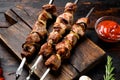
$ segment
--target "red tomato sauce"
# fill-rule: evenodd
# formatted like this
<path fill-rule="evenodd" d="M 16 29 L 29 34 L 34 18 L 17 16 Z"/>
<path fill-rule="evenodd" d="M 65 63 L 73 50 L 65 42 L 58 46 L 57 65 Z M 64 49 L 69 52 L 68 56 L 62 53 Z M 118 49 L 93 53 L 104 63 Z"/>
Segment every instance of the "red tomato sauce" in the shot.
<path fill-rule="evenodd" d="M 110 20 L 106 20 L 101 22 L 97 25 L 97 31 L 100 36 L 107 39 L 112 40 L 116 40 L 120 39 L 120 26 L 117 22 Z"/>

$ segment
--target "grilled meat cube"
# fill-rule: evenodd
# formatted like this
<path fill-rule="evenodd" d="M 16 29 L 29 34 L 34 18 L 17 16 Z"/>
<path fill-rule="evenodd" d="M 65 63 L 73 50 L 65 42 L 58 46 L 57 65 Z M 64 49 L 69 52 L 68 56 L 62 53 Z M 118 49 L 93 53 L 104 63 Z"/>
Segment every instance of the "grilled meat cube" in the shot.
<path fill-rule="evenodd" d="M 58 68 L 59 68 L 61 64 L 61 60 L 60 55 L 52 55 L 45 63 L 45 65 L 51 68 L 53 69 L 51 70 L 58 70 Z"/>
<path fill-rule="evenodd" d="M 53 49 L 53 48 L 51 44 L 49 43 L 45 43 L 43 46 L 42 44 L 39 54 L 45 56 L 43 57 L 48 57 L 51 53 L 52 55 Z"/>

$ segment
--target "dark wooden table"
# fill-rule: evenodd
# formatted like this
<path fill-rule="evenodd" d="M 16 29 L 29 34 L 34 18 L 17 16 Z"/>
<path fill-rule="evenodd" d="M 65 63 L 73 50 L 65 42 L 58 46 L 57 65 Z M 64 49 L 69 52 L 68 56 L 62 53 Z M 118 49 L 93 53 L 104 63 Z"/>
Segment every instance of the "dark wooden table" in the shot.
<path fill-rule="evenodd" d="M 90 18 L 92 21 L 87 30 L 86 36 L 94 42 L 104 50 L 105 50 L 106 54 L 112 56 L 113 60 L 113 64 L 115 68 L 115 72 L 114 70 L 116 80 L 119 80 L 120 78 L 120 46 L 120 42 L 116 43 L 107 43 L 100 40 L 96 34 L 96 32 L 94 30 L 94 24 L 97 19 L 102 16 L 106 15 L 110 15 L 115 16 L 120 18 L 120 0 L 86 0 L 80 0 L 78 4 L 79 4 L 80 9 L 78 10 L 77 11 L 75 15 L 76 15 L 75 19 L 77 19 L 79 17 L 85 16 L 87 14 L 88 10 L 94 6 L 95 6 L 95 11 L 93 13 Z M 26 8 L 28 12 L 30 11 L 34 13 L 34 11 L 32 11 L 32 9 L 36 9 L 36 11 L 40 9 L 38 8 L 41 8 L 41 4 L 48 2 L 47 0 L 13 0 L 0 0 L 0 28 L 6 28 L 10 26 L 10 25 L 6 20 L 4 14 L 5 11 L 16 6 L 21 6 Z M 11 52 L 1 41 L 0 43 L 0 59 L 2 64 L 0 65 L 3 67 L 4 75 L 5 79 L 8 80 L 14 80 L 15 78 L 15 72 L 18 66 L 19 66 L 19 62 L 14 56 L 10 54 Z M 88 72 L 84 74 L 89 76 L 94 80 L 102 80 L 103 78 L 104 72 L 105 70 L 106 58 L 102 61 Z M 55 0 L 54 4 L 55 4 L 60 7 L 63 7 L 66 3 L 67 1 L 71 1 L 69 0 Z M 23 73 L 19 80 L 24 80 L 27 75 L 28 75 L 28 72 L 25 68 L 23 72 Z M 31 80 L 35 80 L 34 76 L 33 78 L 32 76 Z M 73 1 L 75 0 L 71 0 Z M 32 16 L 32 13 L 31 14 Z"/>

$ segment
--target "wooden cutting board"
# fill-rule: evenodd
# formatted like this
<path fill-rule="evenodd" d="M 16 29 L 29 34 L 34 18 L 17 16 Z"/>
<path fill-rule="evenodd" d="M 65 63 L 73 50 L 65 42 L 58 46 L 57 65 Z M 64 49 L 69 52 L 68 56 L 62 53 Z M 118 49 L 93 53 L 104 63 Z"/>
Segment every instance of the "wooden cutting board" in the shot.
<path fill-rule="evenodd" d="M 81 41 L 80 39 L 75 47 L 71 52 L 72 53 L 71 58 L 67 61 L 69 62 L 64 63 L 57 72 L 50 72 L 45 79 L 46 80 L 69 80 L 78 79 L 79 76 L 85 72 L 92 68 L 102 59 L 105 54 L 104 50 L 103 50 L 89 39 L 85 37 L 83 37 Z M 1 29 L 0 30 L 0 36 L 1 40 L 5 43 L 7 47 L 9 47 L 10 51 L 11 49 L 13 53 L 11 53 L 11 55 L 15 55 L 18 60 L 22 60 L 21 56 L 20 54 L 22 50 L 21 46 L 24 42 L 27 36 L 30 32 L 34 23 L 37 18 L 37 15 L 30 15 L 24 8 L 20 8 L 16 7 L 11 9 L 7 11 L 6 10 L 5 17 L 6 15 L 6 20 L 12 25 L 7 28 Z M 40 62 L 37 69 L 34 72 L 35 75 L 40 78 L 47 68 L 47 67 L 44 66 L 44 62 Z M 27 66 L 29 70 L 30 68 L 33 64 L 35 60 L 36 60 L 38 56 L 36 56 L 34 60 L 30 63 L 26 63 L 26 67 Z"/>

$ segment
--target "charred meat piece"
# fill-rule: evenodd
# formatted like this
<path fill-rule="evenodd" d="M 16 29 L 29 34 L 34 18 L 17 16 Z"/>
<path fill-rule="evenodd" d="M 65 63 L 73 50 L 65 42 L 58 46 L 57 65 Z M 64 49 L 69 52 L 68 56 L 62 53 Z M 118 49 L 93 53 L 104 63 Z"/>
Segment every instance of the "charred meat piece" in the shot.
<path fill-rule="evenodd" d="M 45 5 L 44 6 L 43 4 L 42 9 L 50 13 L 51 14 L 56 15 L 56 9 L 55 5 L 47 4 Z"/>
<path fill-rule="evenodd" d="M 74 13 L 76 11 L 77 7 L 78 6 L 74 3 L 68 2 L 65 7 L 65 12 L 69 12 Z"/>
<path fill-rule="evenodd" d="M 41 45 L 41 50 L 39 54 L 42 54 L 44 56 L 50 56 L 48 55 L 53 53 L 53 48 L 51 44 L 49 43 L 45 43 L 42 47 Z"/>
<path fill-rule="evenodd" d="M 63 60 L 63 58 L 66 59 L 64 58 L 69 58 L 70 54 L 70 50 L 68 49 L 71 49 L 71 45 L 69 45 L 69 41 L 67 40 L 65 40 L 61 42 L 56 45 L 57 54 L 59 54 Z"/>
<path fill-rule="evenodd" d="M 60 55 L 52 55 L 45 63 L 45 65 L 51 68 L 53 69 L 51 70 L 56 70 L 60 67 L 61 63 L 61 60 Z"/>

